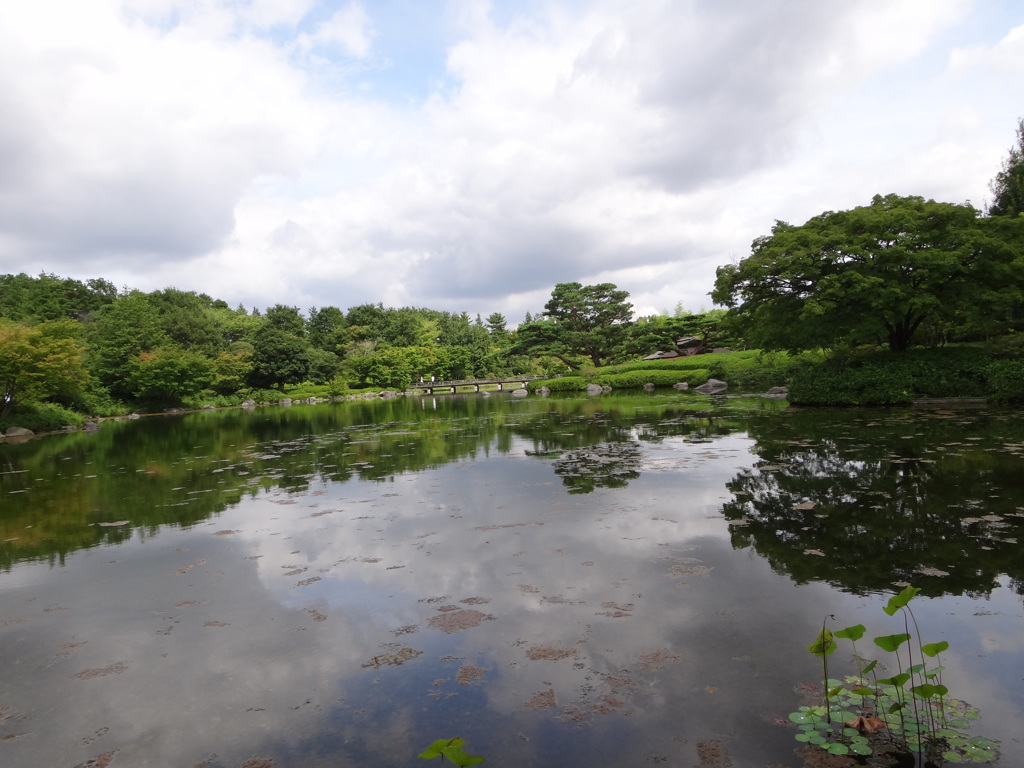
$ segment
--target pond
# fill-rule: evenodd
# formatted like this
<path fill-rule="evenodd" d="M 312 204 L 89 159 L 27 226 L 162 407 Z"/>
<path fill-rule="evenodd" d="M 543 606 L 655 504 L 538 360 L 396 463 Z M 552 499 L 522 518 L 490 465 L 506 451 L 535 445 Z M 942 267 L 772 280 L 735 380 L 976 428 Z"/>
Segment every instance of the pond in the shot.
<path fill-rule="evenodd" d="M 948 688 L 982 710 L 973 733 L 1002 741 L 1002 766 L 1024 765 L 1019 723 L 1024 715 L 1024 412 L 985 409 L 801 410 L 774 399 L 674 393 L 573 398 L 463 395 L 194 413 L 107 423 L 99 430 L 0 445 L 0 760 L 3 766 L 264 768 L 429 765 L 415 757 L 434 740 L 459 736 L 491 765 L 583 767 L 660 765 L 699 768 L 824 765 L 821 750 L 800 754 L 788 714 L 820 697 L 820 661 L 806 651 L 830 613 L 836 628 L 863 622 L 871 635 L 903 631 L 880 607 L 907 583 L 923 589 L 913 606 L 925 641 L 951 643 L 942 657 Z M 830 663 L 841 668 L 851 662 L 845 648 Z"/>

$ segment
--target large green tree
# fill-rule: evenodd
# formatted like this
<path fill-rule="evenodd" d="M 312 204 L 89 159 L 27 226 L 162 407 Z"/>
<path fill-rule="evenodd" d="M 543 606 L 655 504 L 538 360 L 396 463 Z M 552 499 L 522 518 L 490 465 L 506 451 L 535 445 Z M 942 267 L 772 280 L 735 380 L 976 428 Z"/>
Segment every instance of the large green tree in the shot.
<path fill-rule="evenodd" d="M 578 357 L 587 358 L 595 366 L 600 366 L 610 361 L 625 339 L 632 320 L 632 305 L 627 301 L 629 294 L 610 283 L 585 286 L 578 282 L 556 284 L 542 319 L 519 326 L 515 351 L 551 355 L 558 358 L 571 368 L 578 368 Z"/>
<path fill-rule="evenodd" d="M 311 347 L 308 340 L 274 326 L 268 322 L 254 334 L 252 343 L 253 349 L 251 360 L 252 365 L 248 378 L 252 386 L 262 388 L 274 387 L 282 390 L 285 384 L 296 384 L 306 380 L 310 373 L 312 362 L 310 353 Z"/>
<path fill-rule="evenodd" d="M 83 351 L 75 339 L 77 329 L 72 321 L 45 322 L 33 327 L 0 321 L 0 418 L 7 416 L 13 407 L 20 403 L 38 401 L 57 394 L 73 394 L 83 386 L 87 377 L 83 363 Z"/>
<path fill-rule="evenodd" d="M 170 344 L 170 340 L 163 328 L 159 312 L 142 292 L 132 291 L 119 296 L 113 303 L 99 310 L 95 321 L 88 326 L 86 338 L 89 349 L 87 363 L 90 370 L 105 387 L 116 397 L 130 398 L 133 394 L 129 380 L 132 374 L 139 355 Z"/>
<path fill-rule="evenodd" d="M 1024 117 L 1018 123 L 1015 143 L 1004 160 L 1001 168 L 989 185 L 994 197 L 988 208 L 989 216 L 1019 216 L 1024 213 Z"/>
<path fill-rule="evenodd" d="M 185 397 L 199 393 L 215 382 L 214 362 L 200 353 L 173 346 L 169 346 L 140 354 L 133 365 L 128 384 L 134 396 L 142 400 L 177 405 Z"/>
<path fill-rule="evenodd" d="M 737 264 L 720 267 L 712 296 L 715 302 L 729 306 L 748 340 L 761 348 L 797 350 L 848 344 L 885 342 L 894 352 L 906 349 L 925 320 L 1012 313 L 1010 305 L 1020 301 L 1018 270 L 1012 264 L 1019 257 L 1024 236 L 1016 221 L 993 223 L 968 204 L 952 204 L 890 194 L 873 198 L 871 204 L 846 211 L 824 213 L 799 226 L 777 221 L 770 234 L 754 241 L 751 255 Z"/>

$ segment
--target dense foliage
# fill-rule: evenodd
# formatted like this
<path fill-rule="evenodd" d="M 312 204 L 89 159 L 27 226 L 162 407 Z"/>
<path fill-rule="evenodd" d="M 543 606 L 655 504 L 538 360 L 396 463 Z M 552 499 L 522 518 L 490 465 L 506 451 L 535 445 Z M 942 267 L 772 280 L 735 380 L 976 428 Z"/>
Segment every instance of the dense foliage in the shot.
<path fill-rule="evenodd" d="M 283 392 L 339 395 L 361 388 L 402 390 L 416 380 L 450 380 L 530 374 L 560 375 L 596 359 L 629 359 L 631 348 L 647 354 L 646 343 L 671 349 L 673 333 L 681 332 L 680 318 L 661 316 L 632 321 L 627 293 L 610 284 L 583 286 L 577 283 L 557 285 L 539 326 L 557 329 L 552 342 L 538 345 L 531 323 L 511 329 L 502 313 L 491 313 L 487 319 L 423 308 L 386 308 L 381 304 L 363 304 L 344 311 L 334 306 L 312 307 L 305 314 L 297 307 L 278 304 L 263 310 L 231 309 L 227 303 L 204 294 L 168 288 L 147 293 L 130 289 L 118 290 L 106 279 L 82 281 L 45 274 L 37 276 L 0 275 L 0 428 L 11 423 L 49 423 L 60 410 L 41 420 L 32 418 L 33 409 L 48 403 L 92 416 L 185 406 L 225 405 L 280 398 Z M 687 315 L 692 326 L 701 316 Z"/>
<path fill-rule="evenodd" d="M 989 185 L 994 197 L 988 209 L 989 216 L 1002 216 L 1017 217 L 1024 214 L 1024 117 L 1018 121 L 1015 144 L 1011 148 L 1000 170 Z"/>
<path fill-rule="evenodd" d="M 894 195 L 876 196 L 869 205 L 838 212 L 826 212 L 797 227 L 778 221 L 770 234 L 754 241 L 751 255 L 738 264 L 719 267 L 713 298 L 733 308 L 732 316 L 748 341 L 765 349 L 801 350 L 846 345 L 886 343 L 895 352 L 907 350 L 922 326 L 959 326 L 961 331 L 988 334 L 1002 332 L 1022 318 L 1022 266 L 1024 262 L 1024 220 L 983 219 L 973 207 Z"/>

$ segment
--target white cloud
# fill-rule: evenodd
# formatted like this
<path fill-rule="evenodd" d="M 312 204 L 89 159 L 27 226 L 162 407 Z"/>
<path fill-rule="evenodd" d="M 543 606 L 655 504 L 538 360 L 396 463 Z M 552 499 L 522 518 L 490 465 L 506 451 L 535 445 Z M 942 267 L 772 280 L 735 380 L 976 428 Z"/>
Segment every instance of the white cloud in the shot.
<path fill-rule="evenodd" d="M 715 266 L 745 252 L 776 218 L 799 222 L 823 210 L 863 204 L 879 191 L 979 202 L 1010 141 L 1022 94 L 1022 28 L 988 6 L 966 0 L 832 3 L 681 4 L 658 0 L 627 4 L 606 0 L 534 4 L 450 2 L 443 15 L 447 38 L 423 42 L 447 68 L 447 80 L 434 82 L 418 48 L 405 60 L 386 45 L 402 21 L 397 6 L 292 2 L 50 0 L 0 11 L 0 256 L 5 270 L 100 276 L 151 290 L 172 283 L 245 304 L 352 305 L 369 301 L 519 316 L 538 310 L 555 282 L 603 277 L 630 291 L 637 307 L 707 306 Z M 428 99 L 401 95 L 421 93 L 425 76 L 432 79 Z"/>
<path fill-rule="evenodd" d="M 327 20 L 318 26 L 314 33 L 301 35 L 298 39 L 298 46 L 304 50 L 320 47 L 340 46 L 345 53 L 356 58 L 366 58 L 370 53 L 372 36 L 369 17 L 361 4 L 352 2 L 336 12 Z"/>

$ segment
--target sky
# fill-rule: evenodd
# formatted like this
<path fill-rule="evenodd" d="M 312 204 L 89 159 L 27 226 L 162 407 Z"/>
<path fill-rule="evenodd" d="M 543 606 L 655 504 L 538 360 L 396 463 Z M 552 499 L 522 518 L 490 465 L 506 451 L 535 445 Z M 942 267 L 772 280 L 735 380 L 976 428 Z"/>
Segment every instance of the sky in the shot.
<path fill-rule="evenodd" d="M 629 292 L 637 315 L 708 308 L 717 267 L 747 257 L 753 239 L 769 233 L 776 219 L 798 224 L 824 211 L 867 205 L 875 194 L 897 193 L 985 207 L 991 181 L 1014 142 L 1017 120 L 1024 116 L 1024 4 L 1015 0 L 365 0 L 33 0 L 0 6 L 0 272 L 107 278 L 117 285 L 148 291 L 168 287 L 203 292 L 237 306 L 350 307 L 366 303 L 506 316 L 512 324 L 541 311 L 556 282 L 612 283 Z"/>

